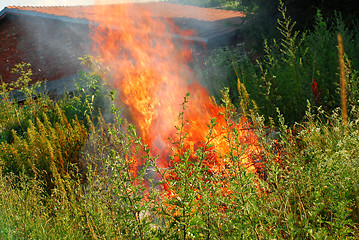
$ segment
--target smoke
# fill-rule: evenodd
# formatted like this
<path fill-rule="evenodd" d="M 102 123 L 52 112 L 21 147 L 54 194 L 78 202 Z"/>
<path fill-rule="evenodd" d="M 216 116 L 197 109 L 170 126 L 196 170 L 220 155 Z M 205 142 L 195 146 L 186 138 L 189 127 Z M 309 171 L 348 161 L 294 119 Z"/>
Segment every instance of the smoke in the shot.
<path fill-rule="evenodd" d="M 88 37 L 88 24 L 75 24 L 68 22 L 63 22 L 55 19 L 31 16 L 23 16 L 19 15 L 12 18 L 18 29 L 17 48 L 21 54 L 21 61 L 30 63 L 32 67 L 33 79 L 42 81 L 48 79 L 47 89 L 55 94 L 61 94 L 65 91 L 74 91 L 74 86 L 73 77 L 77 70 L 81 68 L 79 57 L 83 57 L 84 55 L 89 53 L 88 49 L 90 44 Z"/>

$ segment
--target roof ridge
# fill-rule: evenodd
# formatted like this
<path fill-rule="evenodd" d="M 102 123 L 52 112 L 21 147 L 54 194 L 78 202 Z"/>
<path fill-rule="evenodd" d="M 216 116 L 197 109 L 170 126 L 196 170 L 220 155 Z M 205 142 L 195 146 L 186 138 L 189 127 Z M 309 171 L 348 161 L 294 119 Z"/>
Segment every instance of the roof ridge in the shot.
<path fill-rule="evenodd" d="M 97 7 L 104 7 L 110 9 L 124 5 L 131 5 L 140 6 L 153 12 L 153 17 L 162 17 L 185 18 L 191 18 L 203 21 L 209 21 L 211 22 L 220 20 L 245 16 L 243 12 L 235 11 L 200 7 L 188 5 L 181 5 L 173 3 L 163 2 L 144 2 L 142 3 L 130 3 L 110 4 L 106 5 L 102 4 L 98 5 L 75 5 L 71 6 L 67 5 L 61 6 L 10 6 L 6 8 L 1 12 L 0 17 L 6 13 L 11 12 L 19 14 L 23 14 L 49 17 L 58 19 L 62 17 L 77 19 L 87 19 L 90 21 L 94 19 L 90 18 Z"/>
<path fill-rule="evenodd" d="M 40 10 L 45 9 L 61 9 L 61 8 L 65 9 L 88 7 L 92 7 L 97 5 L 62 5 L 44 6 L 39 6 L 25 5 L 21 6 L 13 5 L 12 6 L 8 6 L 3 9 L 14 9 L 24 11 L 32 11 L 38 9 Z"/>
<path fill-rule="evenodd" d="M 82 7 L 93 6 L 97 6 L 95 5 L 55 5 L 43 6 L 39 6 L 33 5 L 35 6 L 30 5 L 26 5 L 20 6 L 16 5 L 13 5 L 5 7 L 8 8 L 54 8 L 71 7 Z"/>
<path fill-rule="evenodd" d="M 98 4 L 86 5 L 82 4 L 76 5 L 51 5 L 47 6 L 41 5 L 42 6 L 30 5 L 25 5 L 21 6 L 17 5 L 12 5 L 5 7 L 8 8 L 15 8 L 19 9 L 20 8 L 60 8 L 87 7 L 93 7 L 98 6 L 113 5 L 132 4 L 136 5 L 139 4 L 143 5 L 152 4 L 159 4 L 164 5 L 162 4 L 171 5 L 178 5 L 189 8 L 201 9 L 205 9 L 213 11 L 224 12 L 235 12 L 237 13 L 242 11 L 239 11 L 223 9 L 214 8 L 202 7 L 191 5 L 185 5 L 168 2 L 160 2 L 154 1 L 156 2 L 142 2 L 124 3 L 120 3 L 102 4 Z"/>

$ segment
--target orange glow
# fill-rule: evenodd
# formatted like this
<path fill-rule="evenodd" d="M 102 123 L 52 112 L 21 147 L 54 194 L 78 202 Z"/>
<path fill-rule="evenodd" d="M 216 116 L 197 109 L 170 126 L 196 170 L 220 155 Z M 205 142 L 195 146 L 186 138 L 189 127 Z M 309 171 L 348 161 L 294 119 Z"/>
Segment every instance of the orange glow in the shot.
<path fill-rule="evenodd" d="M 154 18 L 152 13 L 136 5 L 122 4 L 110 8 L 98 6 L 94 8 L 94 13 L 91 17 L 94 21 L 93 33 L 94 53 L 100 55 L 104 65 L 110 67 L 110 77 L 106 78 L 107 83 L 118 90 L 122 102 L 128 107 L 131 120 L 135 125 L 144 143 L 150 147 L 152 156 L 159 156 L 157 162 L 158 167 L 165 168 L 170 167 L 169 157 L 173 146 L 169 140 L 178 138 L 177 131 L 174 126 L 182 125 L 177 115 L 182 111 L 182 103 L 185 95 L 188 91 L 191 95 L 183 118 L 190 123 L 183 128 L 188 135 L 183 148 L 191 150 L 191 159 L 196 160 L 195 150 L 203 145 L 209 130 L 208 126 L 211 118 L 215 117 L 218 123 L 213 130 L 213 138 L 210 142 L 213 146 L 207 151 L 208 155 L 206 162 L 211 171 L 224 171 L 226 167 L 231 164 L 229 153 L 229 139 L 234 138 L 233 133 L 227 133 L 225 129 L 228 123 L 223 115 L 225 108 L 217 106 L 211 99 L 206 90 L 197 83 L 195 75 L 188 65 L 191 60 L 191 50 L 182 42 L 173 39 L 174 34 L 178 35 L 191 34 L 180 32 L 173 23 L 164 18 Z M 246 118 L 242 118 L 239 123 L 232 126 L 238 129 L 240 141 L 246 148 L 234 150 L 235 154 L 241 157 L 242 164 L 250 170 L 255 171 L 252 158 L 252 153 L 258 154 L 257 137 L 250 128 L 250 124 Z M 133 162 L 135 169 L 142 164 L 139 160 Z"/>

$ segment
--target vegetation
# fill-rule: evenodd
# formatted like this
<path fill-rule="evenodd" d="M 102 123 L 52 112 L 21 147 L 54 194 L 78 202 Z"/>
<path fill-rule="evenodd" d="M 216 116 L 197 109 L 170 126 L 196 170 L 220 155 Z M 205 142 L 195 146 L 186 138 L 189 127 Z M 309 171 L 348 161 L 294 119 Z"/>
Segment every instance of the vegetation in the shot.
<path fill-rule="evenodd" d="M 246 5 L 243 5 L 243 1 L 239 0 L 191 0 L 171 0 L 170 2 L 187 5 L 192 5 L 196 6 L 214 8 L 218 8 L 230 10 L 239 10 L 244 11 L 242 10 L 247 10 Z"/>
<path fill-rule="evenodd" d="M 326 22 L 318 10 L 315 25 L 312 31 L 300 32 L 294 30 L 295 24 L 287 14 L 285 5 L 281 4 L 278 11 L 283 15 L 278 21 L 281 38 L 264 42 L 264 54 L 260 59 L 253 58 L 253 52 L 246 52 L 243 44 L 239 44 L 235 47 L 228 47 L 212 51 L 204 63 L 198 64 L 199 74 L 203 82 L 209 82 L 212 89 L 226 86 L 230 88 L 232 102 L 236 103 L 238 99 L 237 85 L 232 79 L 238 79 L 246 88 L 251 99 L 257 103 L 260 113 L 270 119 L 277 119 L 276 107 L 280 109 L 288 123 L 301 122 L 305 114 L 308 99 L 313 106 L 322 106 L 328 114 L 340 105 L 340 91 L 338 91 L 339 77 L 338 64 L 337 33 L 341 33 L 344 40 L 346 75 L 349 82 L 348 93 L 349 101 L 353 103 L 357 100 L 356 89 L 358 77 L 356 71 L 359 67 L 358 49 L 359 43 L 359 31 L 349 31 L 339 14 L 332 24 Z"/>
<path fill-rule="evenodd" d="M 248 24 L 242 30 L 244 39 L 249 48 L 258 51 L 263 55 L 263 49 L 261 46 L 264 39 L 268 39 L 279 38 L 277 19 L 281 18 L 281 14 L 278 10 L 278 0 L 168 0 L 171 2 L 188 5 L 193 5 L 197 6 L 232 10 L 245 12 L 247 16 L 247 20 Z M 316 21 L 316 13 L 319 9 L 325 21 L 333 22 L 335 24 L 336 17 L 340 14 L 351 30 L 357 29 L 357 26 L 359 14 L 359 9 L 354 7 L 357 1 L 353 0 L 346 0 L 344 1 L 330 0 L 321 1 L 317 0 L 281 0 L 288 8 L 288 13 L 297 24 L 295 30 L 303 31 L 306 30 L 313 30 L 313 27 Z"/>
<path fill-rule="evenodd" d="M 2 85 L 0 107 L 0 239 L 219 239 L 359 239 L 359 134 L 358 85 L 357 32 L 349 32 L 339 15 L 331 28 L 319 12 L 313 30 L 302 34 L 293 30 L 293 23 L 286 14 L 284 5 L 279 5 L 282 17 L 279 21 L 281 39 L 266 42 L 264 59 L 255 63 L 241 46 L 214 50 L 207 59 L 206 66 L 198 65 L 202 78 L 225 83 L 226 87 L 217 98 L 225 109 L 223 113 L 227 123 L 229 151 L 227 157 L 231 162 L 223 172 L 211 172 L 205 164 L 213 134 L 212 130 L 217 123 L 214 117 L 208 124 L 208 136 L 202 147 L 195 149 L 198 158 L 195 162 L 190 159 L 190 152 L 184 149 L 186 138 L 184 113 L 191 95 L 184 96 L 182 112 L 178 114 L 182 124 L 176 127 L 179 136 L 172 140 L 172 169 L 158 169 L 148 147 L 143 144 L 134 127 L 121 118 L 120 110 L 114 104 L 115 94 L 105 89 L 100 80 L 101 70 L 90 56 L 81 59 L 94 70 L 80 74 L 77 92 L 55 102 L 43 93 L 38 96 L 35 88 L 27 88 L 32 75 L 28 64 L 20 63 L 14 71 L 20 79 L 12 86 Z M 251 120 L 253 128 L 259 139 L 261 171 L 248 171 L 243 165 L 238 149 L 243 149 L 242 143 L 235 140 L 239 132 L 229 124 L 240 121 L 239 114 Z M 347 123 L 343 122 L 340 104 L 339 74 L 336 35 L 339 30 L 343 34 L 345 54 L 345 76 L 347 83 L 349 118 Z M 28 98 L 23 104 L 17 104 L 8 97 L 8 91 L 15 87 L 20 88 Z M 133 163 L 140 157 L 145 164 L 133 170 Z M 108 103 L 112 108 L 100 110 L 100 106 Z M 214 84 L 213 89 L 224 86 Z"/>

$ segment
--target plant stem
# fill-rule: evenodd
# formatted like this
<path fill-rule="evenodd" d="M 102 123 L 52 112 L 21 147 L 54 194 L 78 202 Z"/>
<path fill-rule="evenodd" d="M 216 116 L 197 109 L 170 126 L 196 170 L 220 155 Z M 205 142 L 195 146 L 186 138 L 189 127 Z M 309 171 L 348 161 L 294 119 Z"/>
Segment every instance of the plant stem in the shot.
<path fill-rule="evenodd" d="M 347 108 L 347 104 L 346 81 L 345 77 L 344 60 L 344 54 L 343 41 L 341 33 L 338 33 L 337 37 L 338 41 L 339 57 L 340 77 L 341 97 L 341 101 L 343 120 L 344 126 L 347 126 L 348 118 Z"/>

